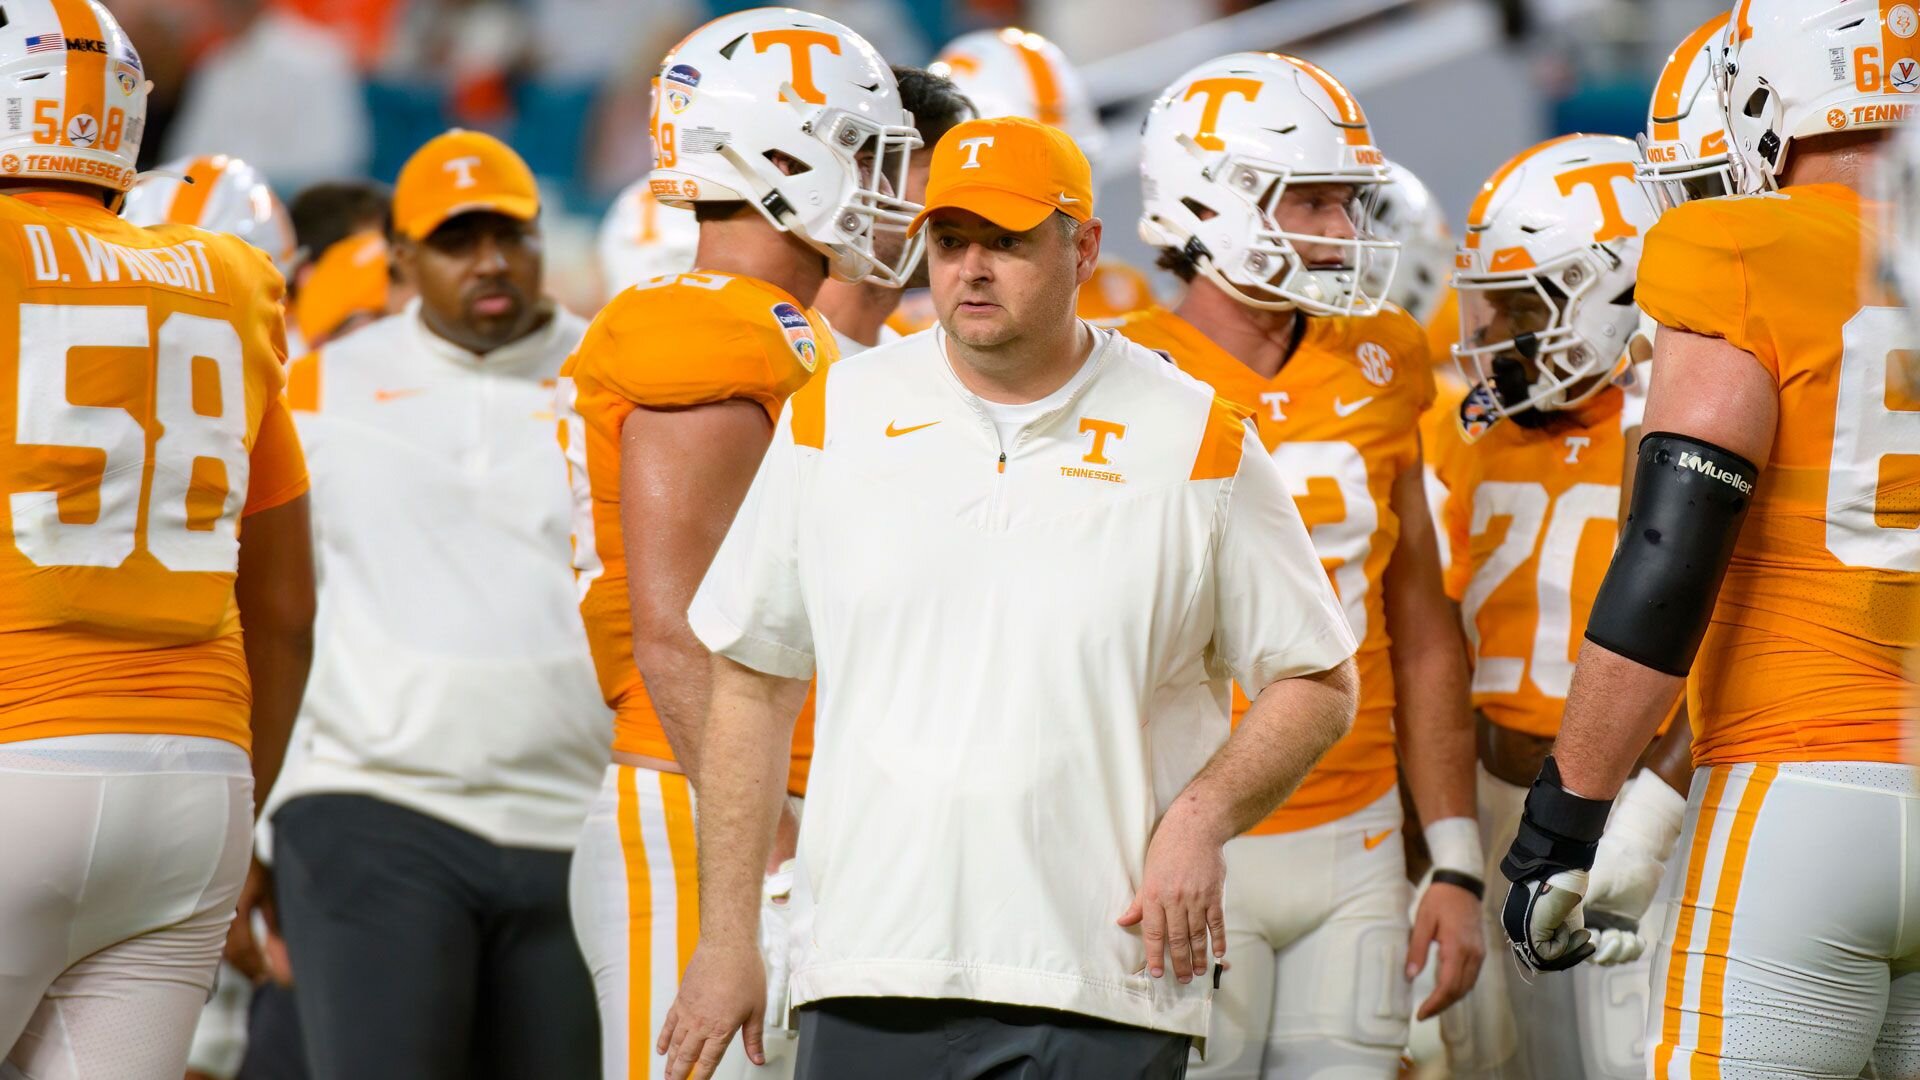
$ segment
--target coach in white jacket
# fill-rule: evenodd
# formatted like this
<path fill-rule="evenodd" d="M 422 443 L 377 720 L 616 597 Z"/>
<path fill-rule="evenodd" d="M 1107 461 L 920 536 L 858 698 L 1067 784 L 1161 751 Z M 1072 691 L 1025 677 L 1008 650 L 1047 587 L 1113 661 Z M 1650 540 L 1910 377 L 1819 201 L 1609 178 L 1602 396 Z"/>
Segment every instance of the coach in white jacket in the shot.
<path fill-rule="evenodd" d="M 392 203 L 396 258 L 420 292 L 419 300 L 293 364 L 288 391 L 312 470 L 320 602 L 315 663 L 302 710 L 300 746 L 272 801 L 276 894 L 314 1080 L 503 1076 L 596 1077 L 598 1040 L 593 988 L 570 927 L 566 888 L 571 851 L 605 765 L 610 721 L 595 681 L 570 572 L 569 493 L 550 406 L 553 381 L 586 324 L 541 297 L 537 194 L 524 162 L 492 137 L 456 130 L 427 143 L 401 171 Z"/>
<path fill-rule="evenodd" d="M 1063 133 L 1026 119 L 963 122 L 936 146 L 924 220 L 940 327 L 833 365 L 791 398 L 751 489 L 688 612 L 693 629 L 716 655 L 700 777 L 701 936 L 662 1035 L 670 1078 L 706 1076 L 734 1030 L 759 1054 L 758 873 L 778 807 L 780 752 L 810 675 L 818 673 L 816 755 L 798 855 L 812 923 L 793 943 L 799 1080 L 1035 1075 L 1066 1080 L 1168 1080 L 1185 1074 L 1189 1038 L 1204 1037 L 1222 940 L 1223 845 L 1275 806 L 1353 719 L 1353 641 L 1278 470 L 1240 415 L 1156 354 L 1074 318 L 1075 292 L 1097 263 L 1100 233 L 1086 160 Z M 1228 677 L 1256 700 L 1229 740 Z"/>

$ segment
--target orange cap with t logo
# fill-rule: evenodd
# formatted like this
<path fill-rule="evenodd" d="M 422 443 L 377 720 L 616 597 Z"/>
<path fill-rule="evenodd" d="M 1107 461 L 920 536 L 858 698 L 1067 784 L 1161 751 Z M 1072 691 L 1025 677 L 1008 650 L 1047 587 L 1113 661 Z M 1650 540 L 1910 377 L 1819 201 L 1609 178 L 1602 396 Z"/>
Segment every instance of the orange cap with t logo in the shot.
<path fill-rule="evenodd" d="M 1056 210 L 1081 223 L 1093 216 L 1091 165 L 1072 139 L 1061 130 L 1023 117 L 968 120 L 949 130 L 936 145 L 930 168 L 925 207 L 909 228 L 916 233 L 931 214 L 944 208 L 970 211 L 1004 229 L 1021 233 L 1036 227 Z"/>
<path fill-rule="evenodd" d="M 396 181 L 392 204 L 393 223 L 398 234 L 421 241 L 447 220 L 464 213 L 481 211 L 498 213 L 527 222 L 539 214 L 539 195 L 533 175 L 521 157 L 501 140 L 480 132 L 453 129 L 428 141 L 403 166 Z"/>

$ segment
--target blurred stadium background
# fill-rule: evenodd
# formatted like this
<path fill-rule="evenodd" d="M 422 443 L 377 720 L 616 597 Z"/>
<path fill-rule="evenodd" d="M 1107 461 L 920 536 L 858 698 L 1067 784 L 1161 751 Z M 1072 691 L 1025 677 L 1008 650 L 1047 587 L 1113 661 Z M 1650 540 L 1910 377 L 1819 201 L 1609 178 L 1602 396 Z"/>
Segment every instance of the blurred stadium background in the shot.
<path fill-rule="evenodd" d="M 107 0 L 139 47 L 155 87 L 142 167 L 200 152 L 238 155 L 264 171 L 284 200 L 317 180 L 364 176 L 390 181 L 406 157 L 429 137 L 453 125 L 492 131 L 525 155 L 546 188 L 550 287 L 567 305 L 590 315 L 604 297 L 593 257 L 594 230 L 613 197 L 649 167 L 648 81 L 663 53 L 685 33 L 717 14 L 761 5 L 726 0 Z M 1082 71 L 1109 134 L 1096 166 L 1111 253 L 1141 266 L 1148 261 L 1130 226 L 1138 211 L 1137 127 L 1153 94 L 1196 62 L 1236 49 L 1263 48 L 1299 53 L 1336 73 L 1368 109 L 1379 145 L 1426 180 L 1454 221 L 1487 171 L 1511 153 L 1553 133 L 1578 130 L 1633 135 L 1641 130 L 1651 86 L 1668 49 L 1717 5 L 1714 0 L 816 0 L 807 6 L 859 30 L 892 62 L 925 65 L 946 41 L 974 28 L 1020 25 L 1053 39 Z"/>

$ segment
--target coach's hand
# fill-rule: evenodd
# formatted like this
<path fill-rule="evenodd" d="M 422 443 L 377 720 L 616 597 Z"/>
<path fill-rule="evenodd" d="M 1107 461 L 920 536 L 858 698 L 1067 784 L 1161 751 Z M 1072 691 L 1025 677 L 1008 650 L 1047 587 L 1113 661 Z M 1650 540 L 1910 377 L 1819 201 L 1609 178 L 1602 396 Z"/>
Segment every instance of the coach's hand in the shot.
<path fill-rule="evenodd" d="M 766 1005 L 765 973 L 761 954 L 755 946 L 715 946 L 704 942 L 696 946 L 656 1044 L 656 1052 L 667 1057 L 666 1074 L 669 1080 L 705 1080 L 713 1075 L 736 1031 L 741 1033 L 748 1057 L 756 1065 L 764 1065 L 763 1028 Z"/>
<path fill-rule="evenodd" d="M 1185 803 L 1178 803 L 1163 818 L 1150 843 L 1141 885 L 1131 905 L 1117 921 L 1121 927 L 1141 926 L 1149 975 L 1161 978 L 1170 959 L 1173 974 L 1182 984 L 1207 971 L 1210 936 L 1212 958 L 1220 961 L 1226 954 L 1226 932 L 1222 903 L 1226 867 L 1223 852 L 1224 841 L 1184 812 Z"/>
<path fill-rule="evenodd" d="M 291 973 L 285 961 L 285 947 L 279 940 L 277 914 L 271 869 L 256 858 L 252 861 L 237 902 L 237 910 L 229 926 L 224 952 L 224 958 L 255 985 L 271 980 L 284 986 L 291 985 Z M 260 913 L 267 935 L 264 940 L 256 938 L 252 915 Z"/>
<path fill-rule="evenodd" d="M 1439 953 L 1434 990 L 1419 1008 L 1416 1019 L 1427 1020 L 1466 996 L 1476 981 L 1486 953 L 1481 898 L 1462 885 L 1441 881 L 1429 881 L 1420 897 L 1412 927 L 1405 975 L 1410 982 L 1426 967 L 1430 948 L 1437 944 Z"/>

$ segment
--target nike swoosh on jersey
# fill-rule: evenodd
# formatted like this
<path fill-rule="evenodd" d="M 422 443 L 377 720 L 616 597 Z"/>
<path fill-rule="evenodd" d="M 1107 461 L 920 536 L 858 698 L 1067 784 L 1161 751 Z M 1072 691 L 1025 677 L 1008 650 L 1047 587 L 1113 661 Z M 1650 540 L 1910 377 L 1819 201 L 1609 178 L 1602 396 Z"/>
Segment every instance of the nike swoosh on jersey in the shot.
<path fill-rule="evenodd" d="M 1375 400 L 1374 396 L 1369 396 L 1350 403 L 1345 403 L 1336 397 L 1332 405 L 1333 409 L 1338 416 L 1344 418 L 1350 416 Z"/>
<path fill-rule="evenodd" d="M 886 436 L 890 438 L 901 436 L 936 425 L 942 421 L 934 421 L 903 428 L 896 427 L 891 421 L 886 429 Z"/>
<path fill-rule="evenodd" d="M 1368 835 L 1363 833 L 1363 843 L 1366 850 L 1372 850 L 1376 848 L 1395 831 L 1392 827 L 1376 835 Z"/>
<path fill-rule="evenodd" d="M 375 389 L 373 398 L 378 402 L 388 402 L 420 394 L 425 392 L 425 388 L 403 388 L 399 389 Z"/>

